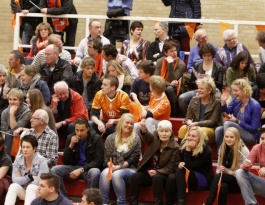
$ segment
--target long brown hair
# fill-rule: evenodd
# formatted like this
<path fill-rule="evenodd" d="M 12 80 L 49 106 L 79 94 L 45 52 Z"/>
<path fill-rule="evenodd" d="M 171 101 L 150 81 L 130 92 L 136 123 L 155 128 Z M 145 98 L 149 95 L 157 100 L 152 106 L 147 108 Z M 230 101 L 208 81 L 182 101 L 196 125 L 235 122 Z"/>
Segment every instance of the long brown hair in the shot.
<path fill-rule="evenodd" d="M 36 89 L 33 89 L 29 90 L 27 94 L 29 98 L 30 102 L 30 105 L 31 115 L 38 109 L 44 109 L 46 106 L 44 102 L 43 96 L 41 92 L 39 91 L 41 90 Z"/>

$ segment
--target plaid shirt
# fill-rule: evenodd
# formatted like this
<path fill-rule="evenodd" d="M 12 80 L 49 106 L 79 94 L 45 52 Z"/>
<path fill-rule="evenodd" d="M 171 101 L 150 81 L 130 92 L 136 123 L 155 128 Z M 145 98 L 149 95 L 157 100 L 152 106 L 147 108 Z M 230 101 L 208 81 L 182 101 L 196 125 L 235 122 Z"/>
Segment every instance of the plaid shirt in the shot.
<path fill-rule="evenodd" d="M 49 167 L 55 166 L 57 164 L 58 158 L 58 137 L 54 131 L 52 130 L 47 126 L 46 127 L 42 134 L 38 137 L 37 136 L 34 128 L 32 128 L 22 133 L 21 138 L 26 135 L 31 135 L 36 137 L 38 141 L 38 143 L 37 152 L 41 155 L 46 158 L 47 162 Z"/>

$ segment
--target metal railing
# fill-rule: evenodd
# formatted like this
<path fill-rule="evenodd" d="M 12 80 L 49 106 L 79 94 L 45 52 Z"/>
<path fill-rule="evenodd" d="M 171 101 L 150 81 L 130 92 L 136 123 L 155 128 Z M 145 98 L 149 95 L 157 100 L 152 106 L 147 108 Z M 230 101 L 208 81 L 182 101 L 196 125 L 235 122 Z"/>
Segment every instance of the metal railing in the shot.
<path fill-rule="evenodd" d="M 207 19 L 195 19 L 171 18 L 153 17 L 149 17 L 129 16 L 126 16 L 122 17 L 112 18 L 112 20 L 128 20 L 133 21 L 137 20 L 142 21 L 153 21 L 174 22 L 190 22 L 208 24 L 219 24 L 220 22 L 227 23 L 233 25 L 234 29 L 238 34 L 239 25 L 264 25 L 265 27 L 265 21 L 251 21 L 229 20 Z M 58 19 L 58 16 L 42 14 L 40 13 L 29 13 L 25 15 L 21 13 L 16 13 L 16 23 L 14 31 L 14 38 L 13 49 L 17 49 L 19 47 L 31 47 L 28 45 L 23 45 L 19 43 L 19 31 L 20 33 L 19 24 L 19 19 L 21 16 L 32 17 L 44 17 L 42 18 L 51 17 L 57 17 Z M 73 14 L 68 14 L 64 15 L 60 15 L 60 18 L 72 18 L 85 19 L 85 36 L 89 36 L 89 30 L 87 25 L 89 24 L 91 18 L 92 19 L 110 19 L 105 15 L 93 15 Z M 75 49 L 78 47 L 66 47 L 64 46 L 65 49 Z M 252 55 L 252 57 L 256 57 L 259 55 Z M 187 54 L 189 53 L 184 53 Z"/>

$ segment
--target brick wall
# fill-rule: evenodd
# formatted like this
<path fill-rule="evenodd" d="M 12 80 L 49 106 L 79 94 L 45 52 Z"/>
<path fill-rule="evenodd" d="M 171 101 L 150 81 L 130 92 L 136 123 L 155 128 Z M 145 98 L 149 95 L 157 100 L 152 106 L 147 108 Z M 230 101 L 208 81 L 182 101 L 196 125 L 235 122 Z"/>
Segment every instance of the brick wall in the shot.
<path fill-rule="evenodd" d="M 204 18 L 238 20 L 262 21 L 265 17 L 265 0 L 255 0 L 257 1 L 249 0 L 201 0 L 202 8 L 202 14 Z M 13 49 L 13 32 L 11 29 L 11 20 L 12 16 L 10 6 L 10 1 L 6 0 L 2 0 L 0 8 L 0 24 L 1 28 L 0 37 L 0 63 L 8 67 L 8 57 L 9 51 Z M 169 7 L 165 7 L 160 0 L 134 0 L 133 10 L 130 15 L 134 16 L 167 17 L 169 14 Z M 106 4 L 107 0 L 74 0 L 77 10 L 79 14 L 104 15 L 106 12 Z M 256 30 L 255 26 L 239 26 L 239 41 L 244 43 L 249 49 L 252 54 L 257 54 L 258 46 L 255 40 Z M 204 27 L 207 30 L 210 41 L 216 44 L 220 47 L 223 43 L 220 38 L 219 27 L 217 24 L 205 24 Z M 148 22 L 146 20 L 143 25 L 145 25 L 143 38 L 153 41 L 154 37 L 153 32 L 153 21 Z M 78 26 L 76 45 L 78 45 L 79 41 L 84 38 L 85 30 L 84 32 L 85 25 L 84 20 L 80 20 Z M 196 42 L 193 40 L 192 45 Z"/>

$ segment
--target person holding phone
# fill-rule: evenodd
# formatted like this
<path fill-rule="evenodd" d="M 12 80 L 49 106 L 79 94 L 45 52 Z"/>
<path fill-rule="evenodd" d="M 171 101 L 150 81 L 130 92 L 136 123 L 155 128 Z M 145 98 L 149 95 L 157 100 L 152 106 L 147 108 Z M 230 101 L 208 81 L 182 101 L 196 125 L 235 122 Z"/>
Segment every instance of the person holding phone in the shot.
<path fill-rule="evenodd" d="M 259 138 L 258 128 L 260 127 L 261 107 L 258 101 L 251 97 L 252 93 L 252 89 L 248 80 L 242 79 L 236 79 L 232 84 L 232 88 L 234 96 L 231 103 L 227 107 L 226 102 L 230 95 L 230 90 L 228 88 L 222 92 L 221 99 L 221 111 L 227 113 L 231 118 L 225 118 L 224 125 L 219 127 L 215 130 L 215 139 L 217 147 L 219 148 L 223 140 L 224 133 L 228 127 L 234 127 L 238 129 L 240 133 L 241 138 L 246 145 L 254 145 Z"/>

